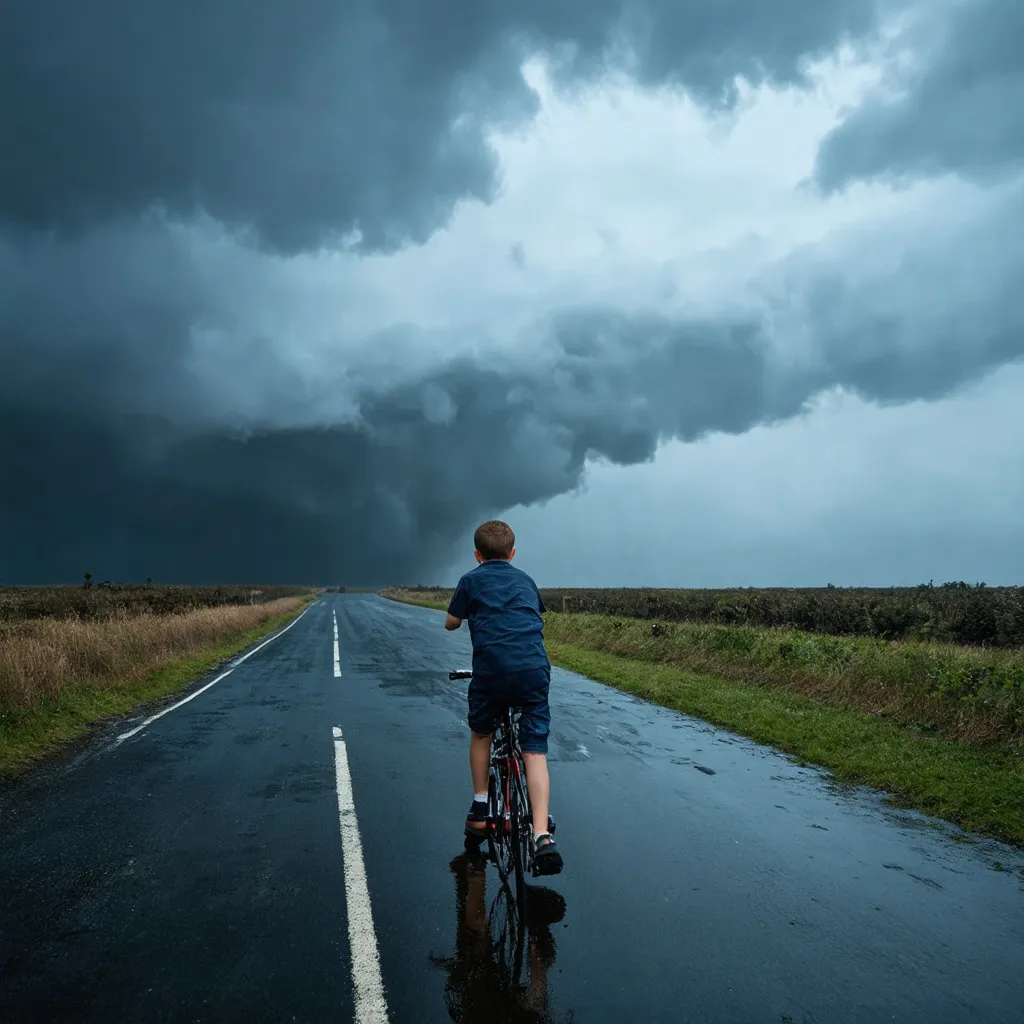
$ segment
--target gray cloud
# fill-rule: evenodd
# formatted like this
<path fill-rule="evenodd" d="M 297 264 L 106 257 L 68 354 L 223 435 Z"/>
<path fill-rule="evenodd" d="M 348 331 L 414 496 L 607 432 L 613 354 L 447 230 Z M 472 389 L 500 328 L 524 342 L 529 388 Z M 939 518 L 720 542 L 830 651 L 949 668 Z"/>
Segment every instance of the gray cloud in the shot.
<path fill-rule="evenodd" d="M 817 168 L 818 181 L 831 190 L 859 178 L 917 178 L 955 171 L 985 181 L 1019 171 L 1024 160 L 1024 8 L 1017 0 L 959 0 L 953 3 L 937 3 L 926 9 L 925 25 L 919 26 L 909 41 L 916 69 L 902 84 L 897 99 L 876 98 L 863 105 L 832 132 L 821 147 Z"/>
<path fill-rule="evenodd" d="M 36 382 L 5 396 L 5 498 L 0 510 L 7 573 L 25 579 L 40 571 L 72 578 L 87 568 L 102 575 L 151 575 L 160 579 L 276 578 L 322 579 L 336 573 L 370 584 L 431 574 L 474 520 L 511 506 L 551 498 L 578 485 L 588 455 L 628 464 L 651 458 L 661 438 L 695 439 L 713 431 L 738 432 L 798 413 L 810 395 L 838 383 L 884 403 L 943 395 L 1024 353 L 1024 319 L 1012 289 L 1024 265 L 1024 240 L 1004 223 L 989 218 L 934 249 L 927 238 L 906 256 L 895 279 L 880 269 L 849 273 L 856 262 L 842 246 L 798 253 L 762 283 L 764 307 L 705 322 L 623 314 L 607 308 L 569 311 L 536 326 L 529 356 L 442 358 L 408 378 L 360 379 L 350 399 L 359 416 L 350 422 L 242 431 L 211 421 L 210 382 L 185 372 L 182 346 L 156 343 L 120 374 L 132 387 L 111 387 L 108 364 L 83 361 L 66 374 L 58 361 L 42 360 Z M 132 288 L 122 297 L 123 317 L 108 308 L 108 320 L 130 331 L 164 323 L 162 301 L 152 321 L 129 316 L 141 290 Z M 278 364 L 291 401 L 320 399 L 293 382 L 272 351 L 269 378 Z M 918 300 L 937 278 L 947 285 L 928 310 Z M 803 333 L 814 344 L 797 359 L 786 348 Z M 320 385 L 328 395 L 343 385 L 329 371 Z M 874 237 L 862 243 L 869 254 L 888 240 Z M 156 266 L 175 263 L 157 247 Z M 90 324 L 68 309 L 67 323 Z M 61 320 L 58 338 L 75 336 Z M 996 273 L 974 274 L 975 262 Z M 135 263 L 142 280 L 154 277 Z"/>
<path fill-rule="evenodd" d="M 6 145 L 0 165 L 0 220 L 30 228 L 69 231 L 158 208 L 187 217 L 200 210 L 269 246 L 289 252 L 330 243 L 358 228 L 364 248 L 386 248 L 427 237 L 461 196 L 490 197 L 496 168 L 482 133 L 487 123 L 524 117 L 535 109 L 535 99 L 518 72 L 523 53 L 540 48 L 561 54 L 567 76 L 596 73 L 617 59 L 632 59 L 638 77 L 648 81 L 677 80 L 710 99 L 730 90 L 734 74 L 794 80 L 804 55 L 831 48 L 841 35 L 865 31 L 873 25 L 875 4 L 857 0 L 781 0 L 769 6 L 756 0 L 721 5 L 673 0 L 528 0 L 500 3 L 304 0 L 220 0 L 216 3 L 171 4 L 157 0 L 6 0 L 0 11 L 0 134 Z"/>
<path fill-rule="evenodd" d="M 6 143 L 0 169 L 0 567 L 5 580 L 151 576 L 161 580 L 290 579 L 378 583 L 427 575 L 447 562 L 450 547 L 478 517 L 575 488 L 589 454 L 629 464 L 651 458 L 660 439 L 730 432 L 794 415 L 815 390 L 841 382 L 883 402 L 941 395 L 1021 352 L 1021 317 L 1012 290 L 1022 268 L 1019 193 L 980 224 L 943 240 L 924 238 L 894 275 L 849 275 L 889 239 L 869 239 L 864 250 L 800 252 L 763 282 L 759 299 L 712 318 L 684 320 L 597 308 L 569 310 L 533 326 L 527 355 L 447 356 L 436 348 L 414 365 L 389 352 L 415 350 L 420 339 L 408 328 L 379 340 L 373 367 L 348 353 L 346 337 L 307 374 L 258 320 L 253 301 L 285 261 L 260 263 L 236 238 L 219 276 L 197 264 L 194 247 L 221 226 L 249 232 L 250 245 L 293 255 L 359 228 L 366 251 L 422 239 L 444 221 L 457 197 L 492 195 L 495 170 L 481 132 L 487 122 L 528 115 L 533 98 L 517 73 L 520 55 L 538 45 L 561 54 L 563 79 L 598 74 L 627 40 L 638 79 L 683 82 L 707 103 L 726 101 L 733 74 L 796 80 L 804 58 L 874 25 L 875 7 L 860 1 L 720 4 L 529 2 L 517 5 L 297 2 L 160 5 L 111 0 L 92 5 L 14 0 L 0 12 L 0 131 Z M 301 302 L 279 282 L 280 303 Z"/>

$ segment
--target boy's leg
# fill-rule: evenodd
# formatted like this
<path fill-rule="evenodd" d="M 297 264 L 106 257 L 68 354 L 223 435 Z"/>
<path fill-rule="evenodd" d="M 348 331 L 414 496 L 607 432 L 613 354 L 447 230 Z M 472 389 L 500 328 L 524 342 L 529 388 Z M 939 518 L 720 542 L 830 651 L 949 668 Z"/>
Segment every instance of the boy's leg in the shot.
<path fill-rule="evenodd" d="M 474 792 L 473 802 L 466 820 L 465 828 L 467 835 L 484 834 L 486 829 L 487 807 L 487 793 L 489 769 L 489 759 L 492 736 L 475 732 L 471 734 L 470 749 L 470 763 Z"/>
<path fill-rule="evenodd" d="M 474 799 L 466 823 L 466 834 L 484 833 L 486 828 L 486 807 L 489 771 L 489 765 L 494 715 L 494 686 L 488 681 L 474 677 L 471 681 L 468 692 L 468 723 L 472 732 L 470 744 L 470 764 L 474 793 Z"/>
<path fill-rule="evenodd" d="M 548 826 L 550 791 L 550 783 L 546 753 L 530 752 L 524 750 L 523 754 L 533 818 L 534 835 L 548 834 Z"/>
<path fill-rule="evenodd" d="M 549 830 L 550 782 L 547 761 L 547 753 L 550 713 L 548 701 L 550 670 L 544 669 L 524 674 L 517 678 L 517 701 L 522 709 L 519 732 L 533 816 L 534 833 L 538 840 L 536 852 L 536 864 L 540 874 L 558 873 L 562 868 L 562 857 Z"/>
<path fill-rule="evenodd" d="M 483 795 L 485 800 L 488 786 L 490 751 L 492 739 L 492 734 L 481 734 L 474 731 L 471 736 L 470 747 L 470 765 L 475 799 Z"/>

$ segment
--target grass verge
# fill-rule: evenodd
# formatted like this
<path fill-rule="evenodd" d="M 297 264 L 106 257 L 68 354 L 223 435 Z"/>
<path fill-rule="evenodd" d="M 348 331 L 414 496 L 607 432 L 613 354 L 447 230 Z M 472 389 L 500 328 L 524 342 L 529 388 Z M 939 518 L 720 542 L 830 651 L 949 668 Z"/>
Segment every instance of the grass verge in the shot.
<path fill-rule="evenodd" d="M 167 661 L 136 679 L 68 685 L 28 707 L 0 706 L 0 779 L 11 779 L 44 757 L 56 753 L 85 736 L 97 725 L 120 717 L 180 692 L 196 679 L 292 621 L 315 599 L 315 594 L 298 600 L 289 610 L 277 612 L 259 624 L 195 652 Z"/>
<path fill-rule="evenodd" d="M 1024 847 L 1024 759 L 1018 745 L 1008 742 L 979 744 L 920 729 L 918 722 L 884 717 L 847 705 L 856 693 L 823 685 L 815 696 L 799 692 L 787 685 L 768 684 L 765 678 L 727 678 L 673 664 L 670 635 L 651 638 L 651 623 L 616 624 L 606 616 L 548 615 L 545 634 L 552 663 L 653 702 L 733 731 L 830 771 L 837 780 L 883 790 L 891 803 L 943 818 L 967 830 Z M 440 601 L 393 592 L 384 596 L 432 608 L 446 608 Z M 774 631 L 761 631 L 778 647 Z M 718 665 L 730 671 L 724 658 Z"/>

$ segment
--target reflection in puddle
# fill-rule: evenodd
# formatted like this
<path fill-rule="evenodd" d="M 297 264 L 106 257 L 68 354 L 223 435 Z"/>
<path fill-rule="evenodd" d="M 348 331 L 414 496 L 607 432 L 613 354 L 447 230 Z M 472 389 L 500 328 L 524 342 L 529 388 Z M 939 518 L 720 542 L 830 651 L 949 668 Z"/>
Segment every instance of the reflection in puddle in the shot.
<path fill-rule="evenodd" d="M 454 956 L 444 958 L 431 956 L 431 961 L 448 974 L 444 995 L 450 1017 L 461 1024 L 556 1024 L 550 1005 L 547 981 L 555 960 L 556 944 L 550 926 L 561 921 L 567 908 L 562 895 L 543 886 L 529 885 L 526 918 L 522 920 L 509 886 L 502 885 L 494 872 L 488 877 L 486 859 L 478 854 L 463 853 L 453 859 L 449 867 L 455 877 L 456 937 Z"/>

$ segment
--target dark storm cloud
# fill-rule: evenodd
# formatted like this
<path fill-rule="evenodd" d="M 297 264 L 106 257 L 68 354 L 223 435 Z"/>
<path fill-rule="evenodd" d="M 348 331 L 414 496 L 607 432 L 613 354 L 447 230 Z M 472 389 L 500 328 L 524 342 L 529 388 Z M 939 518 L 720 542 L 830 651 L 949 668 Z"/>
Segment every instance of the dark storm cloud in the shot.
<path fill-rule="evenodd" d="M 348 363 L 344 338 L 311 376 L 300 374 L 282 342 L 263 333 L 237 280 L 200 269 L 186 236 L 217 228 L 249 229 L 253 244 L 291 255 L 359 228 L 367 251 L 423 238 L 445 221 L 458 197 L 492 195 L 495 169 L 482 133 L 486 123 L 528 115 L 534 99 L 518 75 L 520 56 L 539 47 L 558 54 L 564 79 L 596 73 L 627 46 L 638 79 L 682 82 L 709 104 L 727 98 L 733 74 L 795 80 L 803 59 L 873 25 L 875 6 L 859 0 L 711 3 L 528 0 L 518 4 L 229 0 L 213 3 L 8 1 L 0 7 L 0 580 L 8 581 L 151 576 L 161 580 L 292 579 L 378 583 L 427 575 L 448 560 L 448 546 L 481 516 L 573 489 L 590 454 L 629 464 L 652 456 L 660 439 L 739 430 L 795 414 L 814 391 L 841 382 L 884 401 L 939 395 L 1019 352 L 1020 320 L 1005 283 L 1024 266 L 1013 237 L 993 224 L 938 268 L 910 261 L 889 289 L 855 285 L 810 253 L 788 267 L 792 284 L 769 282 L 767 308 L 706 321 L 677 321 L 589 308 L 537 324 L 529 355 L 425 359 L 421 373 L 383 361 L 373 376 Z M 977 252 L 990 271 L 974 294 L 922 318 L 916 301 L 935 271 L 948 281 L 974 281 Z M 786 319 L 813 338 L 809 354 L 791 360 L 778 324 Z"/>
<path fill-rule="evenodd" d="M 29 579 L 40 567 L 72 579 L 87 569 L 103 576 L 152 576 L 158 579 L 242 578 L 258 570 L 262 578 L 321 579 L 335 571 L 362 582 L 378 583 L 442 565 L 453 542 L 473 519 L 512 504 L 554 496 L 577 485 L 587 455 L 598 454 L 624 464 L 650 458 L 660 437 L 700 435 L 710 428 L 743 430 L 766 414 L 765 341 L 757 324 L 676 323 L 600 310 L 566 315 L 549 328 L 544 357 L 495 363 L 467 358 L 448 360 L 414 383 L 374 386 L 354 396 L 361 412 L 357 424 L 266 431 L 188 430 L 171 419 L 175 402 L 193 407 L 200 384 L 183 375 L 173 346 L 163 351 L 164 366 L 112 407 L 104 406 L 107 368 L 82 366 L 69 379 L 49 363 L 46 398 L 9 396 L 0 425 L 5 488 L 2 506 L 3 562 L 8 578 Z"/>
<path fill-rule="evenodd" d="M 353 422 L 239 433 L 225 427 L 194 429 L 174 417 L 176 407 L 202 407 L 205 382 L 182 371 L 180 351 L 165 346 L 165 363 L 139 375 L 132 395 L 107 396 L 114 406 L 94 409 L 92 396 L 103 396 L 105 367 L 81 365 L 70 380 L 47 364 L 66 390 L 44 407 L 11 397 L 0 430 L 5 480 L 0 552 L 9 578 L 76 577 L 87 569 L 101 576 L 153 576 L 158 579 L 344 579 L 369 583 L 427 578 L 446 561 L 451 545 L 480 517 L 571 490 L 578 484 L 588 455 L 628 464 L 650 458 L 662 438 L 695 439 L 714 431 L 734 432 L 792 416 L 820 389 L 840 384 L 881 402 L 940 396 L 1024 353 L 1024 319 L 1013 287 L 1024 265 L 1023 237 L 987 220 L 931 252 L 927 238 L 903 259 L 901 273 L 882 288 L 870 273 L 852 281 L 844 254 L 800 253 L 764 284 L 773 304 L 762 311 L 709 321 L 686 321 L 597 309 L 567 312 L 538 327 L 530 354 L 443 359 L 410 380 L 363 380 L 350 398 L 360 414 Z M 813 349 L 797 358 L 785 351 L 790 325 L 814 338 Z M 941 299 L 923 314 L 917 297 L 937 279 L 948 282 Z M 325 392 L 343 385 L 326 370 Z M 993 273 L 971 277 L 974 260 Z"/>
<path fill-rule="evenodd" d="M 914 178 L 956 171 L 986 181 L 1024 167 L 1024 4 L 1017 0 L 960 0 L 955 4 L 939 3 L 925 10 L 927 19 L 916 45 L 911 39 L 917 68 L 896 99 L 876 99 L 862 106 L 831 133 L 820 150 L 817 177 L 827 188 L 837 188 L 857 178 L 891 177 Z"/>
<path fill-rule="evenodd" d="M 142 396 L 148 406 L 165 394 L 172 401 L 185 394 L 184 365 L 191 328 L 199 322 L 211 299 L 184 253 L 160 224 L 128 230 L 102 227 L 67 245 L 42 234 L 16 237 L 0 235 L 0 403 L 51 410 L 70 409 L 104 419 L 127 411 Z"/>
<path fill-rule="evenodd" d="M 520 0 L 486 4 L 457 0 L 225 0 L 172 3 L 164 0 L 4 0 L 0 13 L 0 220 L 28 228 L 67 230 L 139 214 L 153 206 L 187 217 L 199 209 L 230 226 L 253 231 L 260 242 L 288 252 L 329 243 L 357 227 L 367 248 L 389 248 L 405 238 L 423 239 L 444 220 L 458 197 L 492 195 L 495 167 L 482 133 L 486 123 L 529 115 L 536 101 L 518 72 L 523 53 L 539 48 L 561 53 L 568 72 L 598 72 L 623 43 L 636 55 L 636 74 L 645 81 L 678 80 L 708 98 L 719 98 L 737 73 L 793 79 L 804 55 L 831 48 L 841 36 L 871 28 L 876 4 L 860 0 L 732 0 Z"/>

